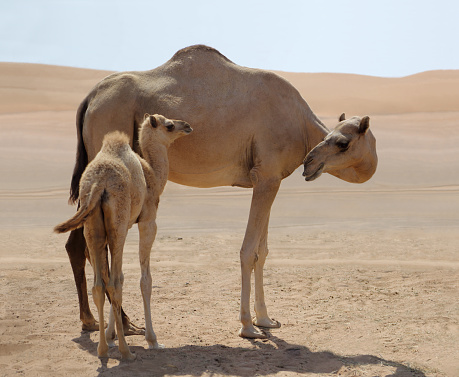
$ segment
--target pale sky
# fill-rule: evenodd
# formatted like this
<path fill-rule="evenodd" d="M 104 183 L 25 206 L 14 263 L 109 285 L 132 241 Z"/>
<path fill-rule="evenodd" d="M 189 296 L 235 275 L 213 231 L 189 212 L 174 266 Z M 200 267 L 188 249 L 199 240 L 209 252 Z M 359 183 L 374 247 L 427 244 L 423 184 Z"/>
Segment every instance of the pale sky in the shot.
<path fill-rule="evenodd" d="M 459 69 L 459 1 L 455 0 L 315 0 L 264 0 L 260 1 L 242 0 L 161 0 L 0 0 L 0 61 L 38 63 L 119 71 L 151 69 L 164 63 L 179 49 L 194 44 L 206 44 L 217 49 L 235 63 L 250 67 L 297 72 L 338 72 L 390 77 L 404 76 L 428 70 L 445 69 Z"/>

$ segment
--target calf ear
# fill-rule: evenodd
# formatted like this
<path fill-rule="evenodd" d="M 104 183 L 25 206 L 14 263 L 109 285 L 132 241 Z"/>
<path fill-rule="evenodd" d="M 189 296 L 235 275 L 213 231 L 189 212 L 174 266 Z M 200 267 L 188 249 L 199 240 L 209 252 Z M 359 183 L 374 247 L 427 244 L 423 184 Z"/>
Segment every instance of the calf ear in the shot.
<path fill-rule="evenodd" d="M 370 118 L 368 116 L 364 116 L 361 120 L 359 127 L 359 133 L 363 134 L 368 130 L 369 126 L 369 122 Z"/>
<path fill-rule="evenodd" d="M 345 120 L 345 113 L 342 113 L 339 118 L 339 122 L 340 122 Z"/>
<path fill-rule="evenodd" d="M 153 128 L 157 128 L 158 124 L 157 123 L 156 117 L 152 115 L 149 116 L 150 123 Z"/>

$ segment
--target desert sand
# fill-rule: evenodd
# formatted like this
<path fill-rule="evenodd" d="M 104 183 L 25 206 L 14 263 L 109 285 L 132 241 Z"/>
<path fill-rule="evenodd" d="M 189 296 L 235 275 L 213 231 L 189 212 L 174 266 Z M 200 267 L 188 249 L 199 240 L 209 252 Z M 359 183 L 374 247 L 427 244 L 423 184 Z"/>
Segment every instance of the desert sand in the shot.
<path fill-rule="evenodd" d="M 270 252 L 265 269 L 266 298 L 270 315 L 282 323 L 282 328 L 269 331 L 267 340 L 248 340 L 237 337 L 240 281 L 239 253 L 249 209 L 251 190 L 234 188 L 196 189 L 168 183 L 160 204 L 157 239 L 151 257 L 153 281 L 152 307 L 153 327 L 164 350 L 148 350 L 143 336 L 133 336 L 126 338 L 138 360 L 122 363 L 117 347 L 110 350 L 110 359 L 99 360 L 96 352 L 98 333 L 82 332 L 73 277 L 64 246 L 67 236 L 52 234 L 53 226 L 69 217 L 76 209 L 66 203 L 76 148 L 75 109 L 93 85 L 110 72 L 40 65 L 0 63 L 0 376 L 178 376 L 295 376 L 459 376 L 459 71 L 434 71 L 401 78 L 385 78 L 337 74 L 279 73 L 293 83 L 321 119 L 332 128 L 340 114 L 370 116 L 379 156 L 379 166 L 374 178 L 362 185 L 351 185 L 326 174 L 310 184 L 304 181 L 301 168 L 284 181 L 272 211 L 270 227 Z M 126 245 L 124 264 L 124 309 L 135 323 L 143 325 L 143 309 L 139 285 L 140 271 L 137 254 L 137 229 L 133 226 Z M 88 263 L 87 276 L 92 286 L 92 270 Z M 93 313 L 97 312 L 90 296 Z"/>

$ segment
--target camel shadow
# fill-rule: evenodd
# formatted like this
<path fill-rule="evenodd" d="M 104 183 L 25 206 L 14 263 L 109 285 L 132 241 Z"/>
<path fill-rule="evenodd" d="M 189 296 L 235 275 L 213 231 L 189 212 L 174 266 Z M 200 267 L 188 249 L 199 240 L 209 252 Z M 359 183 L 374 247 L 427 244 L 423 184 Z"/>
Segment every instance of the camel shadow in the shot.
<path fill-rule="evenodd" d="M 268 341 L 254 340 L 247 340 L 249 347 L 230 347 L 219 344 L 208 346 L 189 345 L 175 348 L 151 350 L 138 346 L 130 346 L 131 351 L 136 354 L 136 360 L 132 362 L 121 362 L 116 366 L 108 367 L 107 359 L 102 359 L 97 371 L 99 376 L 109 375 L 126 376 L 150 376 L 161 377 L 167 375 L 188 375 L 199 376 L 204 374 L 217 375 L 235 375 L 243 377 L 258 375 L 270 375 L 285 371 L 301 374 L 310 373 L 322 374 L 327 373 L 336 373 L 343 369 L 371 365 L 391 367 L 393 371 L 388 377 L 427 377 L 423 372 L 399 363 L 371 355 L 343 356 L 326 351 L 318 352 L 313 352 L 304 346 L 290 344 L 268 332 Z M 97 343 L 91 340 L 88 332 L 82 332 L 80 337 L 72 340 L 97 358 Z M 109 358 L 121 359 L 117 347 L 109 350 Z"/>

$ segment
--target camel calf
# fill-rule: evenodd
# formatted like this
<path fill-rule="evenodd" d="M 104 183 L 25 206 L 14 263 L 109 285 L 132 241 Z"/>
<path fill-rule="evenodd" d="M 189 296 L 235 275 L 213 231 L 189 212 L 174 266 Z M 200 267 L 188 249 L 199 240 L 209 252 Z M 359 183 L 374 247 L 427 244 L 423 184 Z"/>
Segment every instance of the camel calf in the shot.
<path fill-rule="evenodd" d="M 93 296 L 99 315 L 100 340 L 98 346 L 98 357 L 107 357 L 108 348 L 107 337 L 112 343 L 114 339 L 113 317 L 115 321 L 119 342 L 119 349 L 124 359 L 135 360 L 135 355 L 131 353 L 125 340 L 121 315 L 123 277 L 122 272 L 122 259 L 123 249 L 128 230 L 134 223 L 138 223 L 139 235 L 139 256 L 141 268 L 141 278 L 140 283 L 144 306 L 145 322 L 145 336 L 150 348 L 158 348 L 157 339 L 152 327 L 150 305 L 152 281 L 150 269 L 150 253 L 156 234 L 156 216 L 159 199 L 168 178 L 169 167 L 168 148 L 175 139 L 190 133 L 192 129 L 188 123 L 178 120 L 171 120 L 159 115 L 145 114 L 139 133 L 139 141 L 142 158 L 130 149 L 128 135 L 115 131 L 105 136 L 101 150 L 85 169 L 79 185 L 79 197 L 80 207 L 73 217 L 53 229 L 58 233 L 67 232 L 84 226 L 84 231 L 95 276 Z M 106 289 L 112 304 L 109 327 L 106 334 L 104 330 L 104 313 L 103 312 Z M 106 248 L 107 243 L 111 254 L 111 273 L 109 269 Z"/>

